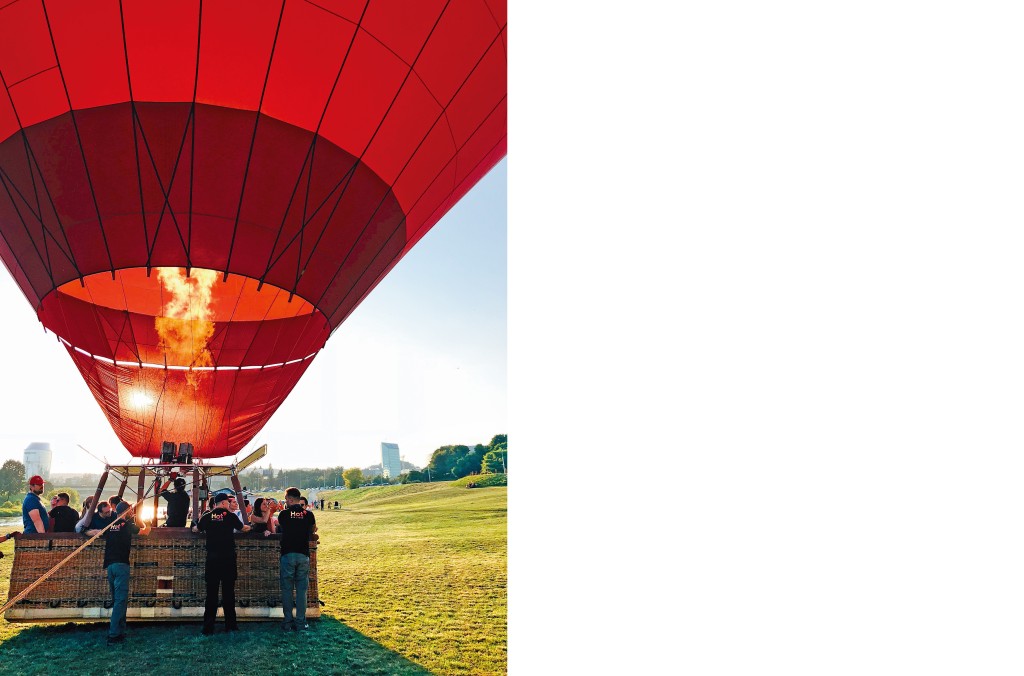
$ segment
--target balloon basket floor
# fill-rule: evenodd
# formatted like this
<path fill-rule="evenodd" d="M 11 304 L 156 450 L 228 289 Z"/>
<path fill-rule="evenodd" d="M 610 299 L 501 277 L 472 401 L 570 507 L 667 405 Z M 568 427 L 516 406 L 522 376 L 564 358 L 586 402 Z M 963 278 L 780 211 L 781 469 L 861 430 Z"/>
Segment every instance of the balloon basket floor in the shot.
<path fill-rule="evenodd" d="M 188 528 L 157 527 L 147 536 L 135 536 L 132 543 L 127 618 L 148 621 L 201 621 L 205 607 L 205 535 L 192 533 Z M 112 596 L 103 565 L 105 542 L 99 537 L 4 613 L 9 622 L 34 623 L 76 621 L 108 621 L 111 614 Z M 237 571 L 235 608 L 239 621 L 272 621 L 284 618 L 279 579 L 280 535 L 236 534 Z M 75 532 L 22 535 L 16 542 L 8 598 L 13 598 L 80 547 L 88 538 Z M 321 615 L 318 591 L 316 542 L 310 542 L 310 567 L 307 597 L 307 618 L 316 619 Z"/>

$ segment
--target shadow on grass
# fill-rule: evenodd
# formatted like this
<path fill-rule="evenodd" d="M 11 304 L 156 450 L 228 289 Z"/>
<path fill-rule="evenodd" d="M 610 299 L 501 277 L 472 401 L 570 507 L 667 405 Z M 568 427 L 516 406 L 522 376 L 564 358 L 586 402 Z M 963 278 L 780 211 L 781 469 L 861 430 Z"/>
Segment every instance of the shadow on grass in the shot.
<path fill-rule="evenodd" d="M 404 656 L 385 647 L 329 615 L 310 622 L 310 630 L 302 632 L 280 630 L 279 622 L 243 622 L 238 633 L 226 634 L 220 621 L 214 636 L 201 636 L 199 623 L 157 623 L 129 622 L 127 642 L 113 646 L 106 646 L 107 623 L 23 626 L 21 631 L 0 643 L 0 673 L 47 674 L 64 672 L 79 674 L 132 674 L 150 672 L 203 675 L 304 673 L 315 674 L 390 675 L 424 675 L 432 673 Z"/>

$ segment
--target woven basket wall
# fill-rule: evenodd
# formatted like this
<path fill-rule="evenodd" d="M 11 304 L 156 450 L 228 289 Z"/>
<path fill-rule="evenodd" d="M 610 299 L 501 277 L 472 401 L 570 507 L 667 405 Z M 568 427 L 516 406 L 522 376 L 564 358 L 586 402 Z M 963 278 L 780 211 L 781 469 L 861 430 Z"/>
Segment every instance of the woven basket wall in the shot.
<path fill-rule="evenodd" d="M 129 617 L 138 616 L 132 609 L 156 609 L 155 613 L 143 610 L 141 616 L 159 620 L 162 609 L 202 609 L 205 604 L 205 535 L 178 528 L 156 528 L 147 536 L 134 536 L 130 556 Z M 7 620 L 20 621 L 74 619 L 95 615 L 95 610 L 110 608 L 111 596 L 103 564 L 104 542 L 101 537 L 88 546 L 8 611 Z M 274 618 L 273 609 L 281 609 L 281 596 L 279 580 L 280 536 L 236 534 L 236 543 L 238 578 L 236 582 L 236 604 L 240 618 L 259 609 L 266 619 Z M 14 597 L 89 539 L 77 534 L 24 535 L 17 540 L 8 598 Z M 311 541 L 309 585 L 307 596 L 307 618 L 319 617 L 316 543 Z M 45 613 L 14 612 L 46 608 Z"/>

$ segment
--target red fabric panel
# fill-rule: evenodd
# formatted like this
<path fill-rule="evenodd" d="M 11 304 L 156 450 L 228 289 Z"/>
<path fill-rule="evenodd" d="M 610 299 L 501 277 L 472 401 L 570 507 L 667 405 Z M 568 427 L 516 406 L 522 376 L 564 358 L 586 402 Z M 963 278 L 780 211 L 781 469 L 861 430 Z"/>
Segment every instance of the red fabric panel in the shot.
<path fill-rule="evenodd" d="M 0 54 L 0 70 L 8 87 L 15 85 L 55 66 L 56 62 L 42 5 L 37 2 L 8 2 L 0 11 L 0 44 L 18 47 L 5 49 Z"/>
<path fill-rule="evenodd" d="M 121 442 L 136 457 L 159 457 L 161 441 L 190 442 L 195 446 L 194 456 L 201 458 L 225 457 L 239 452 L 266 423 L 284 400 L 313 359 L 268 369 L 194 372 L 113 364 L 89 357 L 69 348 L 69 353 Z"/>
<path fill-rule="evenodd" d="M 125 66 L 119 7 L 117 0 L 92 0 L 86 4 L 78 0 L 58 0 L 47 3 L 47 9 L 55 42 L 58 46 L 58 57 L 73 107 L 80 109 L 128 100 L 128 81 Z"/>
<path fill-rule="evenodd" d="M 245 11 L 237 12 L 237 5 L 227 2 L 207 2 L 203 8 L 203 34 L 200 47 L 201 51 L 197 102 L 245 110 L 257 110 L 269 62 L 281 4 L 274 2 L 246 2 Z"/>
<path fill-rule="evenodd" d="M 316 4 L 325 10 L 339 17 L 347 19 L 354 24 L 358 22 L 363 12 L 365 7 L 369 4 L 369 0 L 317 0 Z"/>
<path fill-rule="evenodd" d="M 261 112 L 307 130 L 316 129 L 326 105 L 345 53 L 343 46 L 348 46 L 354 32 L 354 26 L 348 21 L 338 18 L 311 4 L 303 3 L 291 3 L 286 6 L 271 69 L 266 94 Z"/>
<path fill-rule="evenodd" d="M 398 57 L 411 67 L 425 42 L 446 4 L 443 0 L 421 0 L 413 3 L 397 0 L 371 2 L 368 6 L 362 26 L 366 32 L 395 52 Z"/>
<path fill-rule="evenodd" d="M 197 52 L 197 42 L 199 38 L 198 15 L 198 3 L 182 2 L 153 2 L 149 0 L 124 0 L 123 5 L 123 17 L 128 54 L 129 76 L 133 96 L 136 101 L 192 101 L 195 81 Z"/>
<path fill-rule="evenodd" d="M 436 99 L 444 104 L 450 101 L 459 87 L 465 80 L 498 32 L 490 12 L 481 0 L 452 0 L 426 45 L 416 65 L 416 70 Z M 466 30 L 466 26 L 473 26 L 475 30 Z"/>
<path fill-rule="evenodd" d="M 320 134 L 358 157 L 364 152 L 393 99 L 396 91 L 409 71 L 409 66 L 396 57 L 392 52 L 364 32 L 359 32 L 356 38 L 327 111 Z"/>
<path fill-rule="evenodd" d="M 27 127 L 61 114 L 69 110 L 59 71 L 54 66 L 18 83 L 8 87 L 18 118 L 23 126 Z"/>
<path fill-rule="evenodd" d="M 385 183 L 392 184 L 409 160 L 421 147 L 424 139 L 441 112 L 441 108 L 418 78 L 409 78 L 403 87 L 365 155 L 364 160 Z"/>

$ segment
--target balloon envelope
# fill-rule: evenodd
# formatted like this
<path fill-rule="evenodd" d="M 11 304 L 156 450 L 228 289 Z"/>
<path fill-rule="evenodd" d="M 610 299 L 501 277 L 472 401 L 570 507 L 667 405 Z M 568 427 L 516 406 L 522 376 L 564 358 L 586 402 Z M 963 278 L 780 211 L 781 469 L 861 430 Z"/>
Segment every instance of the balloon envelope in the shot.
<path fill-rule="evenodd" d="M 158 457 L 162 441 L 192 442 L 198 458 L 235 454 L 263 427 L 333 332 L 407 251 L 506 153 L 506 23 L 504 1 L 471 0 L 396 2 L 217 1 L 163 3 L 103 0 L 93 2 L 21 0 L 0 10 L 0 256 L 47 329 L 59 336 L 124 446 L 135 456 Z"/>

